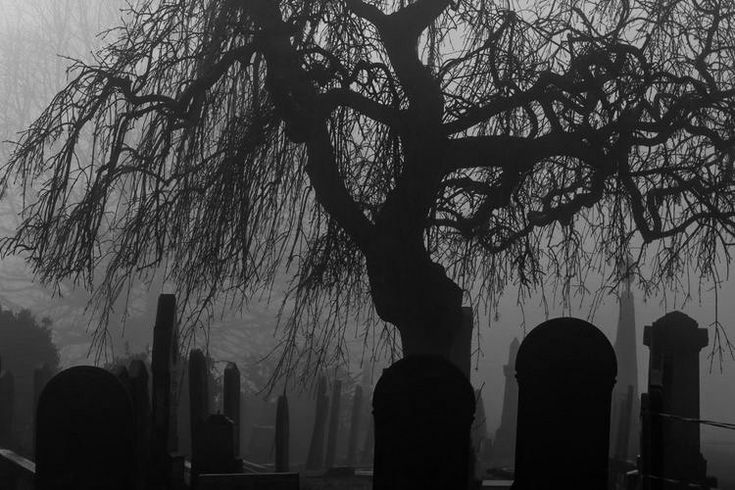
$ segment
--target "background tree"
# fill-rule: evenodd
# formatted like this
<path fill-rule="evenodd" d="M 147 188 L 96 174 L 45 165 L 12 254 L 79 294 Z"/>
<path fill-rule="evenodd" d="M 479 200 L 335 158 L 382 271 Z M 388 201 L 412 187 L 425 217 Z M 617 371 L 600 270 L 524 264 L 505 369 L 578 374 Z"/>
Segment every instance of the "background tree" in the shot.
<path fill-rule="evenodd" d="M 46 364 L 53 373 L 59 369 L 59 352 L 52 339 L 51 330 L 51 321 L 47 318 L 37 320 L 29 310 L 14 311 L 0 308 L 0 357 L 2 361 L 2 369 L 10 371 L 14 375 L 15 399 L 13 425 L 19 446 L 18 450 L 27 455 L 32 448 L 32 421 L 34 397 L 34 370 Z"/>
<path fill-rule="evenodd" d="M 603 271 L 629 248 L 637 251 L 633 267 L 647 291 L 665 283 L 675 285 L 686 269 L 717 282 L 717 260 L 727 259 L 734 230 L 733 157 L 735 27 L 731 2 L 682 0 L 676 3 L 616 0 L 502 3 L 464 0 L 177 1 L 138 1 L 92 63 L 75 63 L 74 77 L 23 135 L 4 171 L 4 187 L 16 182 L 38 189 L 15 236 L 2 244 L 4 252 L 27 251 L 35 270 L 48 282 L 76 276 L 92 287 L 95 266 L 107 260 L 96 299 L 112 304 L 126 282 L 161 263 L 197 319 L 218 295 L 244 299 L 266 288 L 284 265 L 295 271 L 286 339 L 292 347 L 304 340 L 308 350 L 287 350 L 283 365 L 319 366 L 327 357 L 321 346 L 342 335 L 349 319 L 373 312 L 398 328 L 404 353 L 449 355 L 464 301 L 493 300 L 512 281 L 527 289 L 552 280 L 567 299 L 590 268 Z M 90 153 L 78 159 L 78 142 L 86 135 L 93 138 Z M 651 276 L 640 275 L 638 264 L 648 261 Z"/>

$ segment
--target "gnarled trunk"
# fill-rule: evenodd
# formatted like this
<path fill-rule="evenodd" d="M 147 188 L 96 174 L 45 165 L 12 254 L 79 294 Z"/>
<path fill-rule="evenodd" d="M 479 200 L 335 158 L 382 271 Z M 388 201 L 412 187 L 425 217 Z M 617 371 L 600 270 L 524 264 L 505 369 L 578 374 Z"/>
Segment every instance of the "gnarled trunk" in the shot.
<path fill-rule="evenodd" d="M 456 357 L 458 352 L 466 352 L 469 360 L 469 349 L 462 349 L 458 342 L 470 340 L 463 330 L 462 290 L 446 275 L 444 268 L 430 260 L 421 242 L 381 237 L 366 254 L 373 301 L 381 318 L 395 325 L 401 334 L 404 358 L 386 370 L 377 385 L 373 399 L 375 446 L 373 489 L 378 490 L 396 490 L 408 488 L 437 489 L 462 489 L 468 486 L 471 469 L 470 432 L 474 411 L 474 394 L 464 362 Z"/>

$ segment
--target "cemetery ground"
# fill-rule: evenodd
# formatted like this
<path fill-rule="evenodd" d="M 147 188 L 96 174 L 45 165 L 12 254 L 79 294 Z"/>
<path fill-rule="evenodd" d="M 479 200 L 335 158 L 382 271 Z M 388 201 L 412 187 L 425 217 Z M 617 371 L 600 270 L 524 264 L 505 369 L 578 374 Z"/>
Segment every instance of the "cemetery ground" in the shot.
<path fill-rule="evenodd" d="M 486 430 L 483 403 L 461 370 L 445 359 L 410 355 L 387 368 L 375 386 L 321 377 L 314 391 L 302 397 L 281 395 L 257 408 L 242 402 L 240 370 L 233 362 L 224 369 L 220 394 L 211 377 L 210 363 L 202 350 L 192 349 L 184 359 L 178 354 L 174 296 L 162 295 L 159 300 L 150 369 L 141 358 L 108 370 L 91 366 L 76 366 L 57 373 L 40 366 L 34 374 L 34 445 L 32 454 L 18 455 L 18 431 L 13 427 L 14 380 L 8 369 L 0 374 L 0 489 L 216 490 L 315 490 L 511 488 L 523 490 L 541 488 L 635 490 L 720 489 L 701 452 L 700 426 L 717 424 L 729 430 L 735 426 L 700 419 L 699 352 L 709 343 L 708 332 L 680 311 L 667 314 L 644 329 L 643 343 L 650 351 L 647 385 L 636 407 L 636 392 L 631 384 L 616 392 L 613 386 L 626 380 L 620 335 L 614 348 L 598 327 L 578 318 L 557 318 L 541 323 L 524 338 L 511 344 L 506 376 L 503 419 L 493 441 Z M 294 423 L 294 414 L 311 411 L 313 424 L 306 428 Z"/>

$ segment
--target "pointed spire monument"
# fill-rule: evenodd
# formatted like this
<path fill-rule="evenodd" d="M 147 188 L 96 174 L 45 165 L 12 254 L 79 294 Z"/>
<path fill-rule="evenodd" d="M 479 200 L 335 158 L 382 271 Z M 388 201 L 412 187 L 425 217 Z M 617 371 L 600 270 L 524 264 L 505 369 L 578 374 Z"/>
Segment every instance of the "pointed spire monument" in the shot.
<path fill-rule="evenodd" d="M 619 305 L 619 314 L 616 337 L 614 347 L 618 363 L 617 380 L 612 394 L 611 447 L 611 457 L 620 460 L 634 460 L 638 453 L 639 439 L 639 414 L 640 408 L 638 382 L 637 340 L 635 317 L 634 299 L 631 289 L 631 270 L 632 258 L 627 251 L 624 259 L 618 262 L 618 273 L 621 278 L 621 287 L 618 295 Z"/>
<path fill-rule="evenodd" d="M 492 466 L 496 468 L 510 468 L 514 467 L 515 453 L 516 425 L 518 402 L 518 387 L 515 372 L 515 362 L 520 343 L 517 338 L 514 338 L 510 345 L 508 363 L 504 366 L 505 384 L 505 388 L 500 427 L 496 431 L 492 452 Z"/>

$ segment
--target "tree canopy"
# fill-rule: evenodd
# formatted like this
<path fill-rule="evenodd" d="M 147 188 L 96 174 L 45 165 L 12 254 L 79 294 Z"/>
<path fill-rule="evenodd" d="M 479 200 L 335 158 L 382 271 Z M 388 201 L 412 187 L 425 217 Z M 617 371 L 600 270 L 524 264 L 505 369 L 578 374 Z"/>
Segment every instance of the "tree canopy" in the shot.
<path fill-rule="evenodd" d="M 2 175 L 5 188 L 18 180 L 31 197 L 16 235 L 2 243 L 3 252 L 26 251 L 43 280 L 54 281 L 73 276 L 92 284 L 96 264 L 106 261 L 100 298 L 115 298 L 129 279 L 163 263 L 185 299 L 200 312 L 219 294 L 245 299 L 268 285 L 285 266 L 295 271 L 288 339 L 320 346 L 341 335 L 350 317 L 371 312 L 398 326 L 406 347 L 426 335 L 435 338 L 415 351 L 435 351 L 447 338 L 429 332 L 436 318 L 454 322 L 463 301 L 494 300 L 509 282 L 530 288 L 551 277 L 567 292 L 589 270 L 619 260 L 628 248 L 636 250 L 634 265 L 649 260 L 651 274 L 639 277 L 646 288 L 678 280 L 689 266 L 702 277 L 715 277 L 735 233 L 733 162 L 735 155 L 735 4 L 720 0 L 564 0 L 495 2 L 487 0 L 139 0 L 128 9 L 124 27 L 108 32 L 108 46 L 97 53 L 94 63 L 75 63 L 70 81 L 22 136 Z"/>

